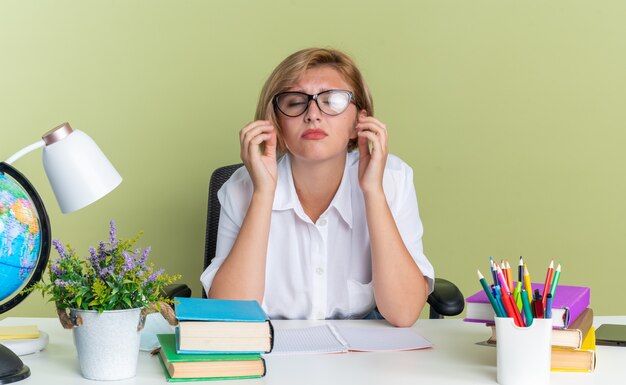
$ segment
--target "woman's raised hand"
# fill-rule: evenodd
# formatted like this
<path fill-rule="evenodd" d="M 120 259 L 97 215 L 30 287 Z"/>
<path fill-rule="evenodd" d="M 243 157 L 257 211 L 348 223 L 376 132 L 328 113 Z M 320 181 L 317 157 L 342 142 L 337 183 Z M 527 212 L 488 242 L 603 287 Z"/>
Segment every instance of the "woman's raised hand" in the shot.
<path fill-rule="evenodd" d="M 276 140 L 276 130 L 270 121 L 264 120 L 257 120 L 247 125 L 240 130 L 240 156 L 251 177 L 256 192 L 270 192 L 273 194 L 275 190 L 277 179 Z"/>
<path fill-rule="evenodd" d="M 372 116 L 366 116 L 364 112 L 359 113 L 356 127 L 358 138 L 359 160 L 359 183 L 361 188 L 364 193 L 369 193 L 382 192 L 382 187 L 383 175 L 388 154 L 387 135 L 387 130 L 384 124 Z"/>

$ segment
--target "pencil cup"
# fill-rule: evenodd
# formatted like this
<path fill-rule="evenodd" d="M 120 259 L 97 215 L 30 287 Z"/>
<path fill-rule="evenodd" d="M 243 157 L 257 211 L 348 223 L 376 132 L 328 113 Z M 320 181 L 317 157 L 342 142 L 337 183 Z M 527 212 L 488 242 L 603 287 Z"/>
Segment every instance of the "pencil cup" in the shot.
<path fill-rule="evenodd" d="M 495 317 L 497 348 L 497 382 L 502 385 L 531 384 L 535 385 L 548 384 L 550 380 L 551 355 L 552 319 L 535 319 L 530 327 L 519 327 L 514 324 L 513 318 L 507 318 Z"/>

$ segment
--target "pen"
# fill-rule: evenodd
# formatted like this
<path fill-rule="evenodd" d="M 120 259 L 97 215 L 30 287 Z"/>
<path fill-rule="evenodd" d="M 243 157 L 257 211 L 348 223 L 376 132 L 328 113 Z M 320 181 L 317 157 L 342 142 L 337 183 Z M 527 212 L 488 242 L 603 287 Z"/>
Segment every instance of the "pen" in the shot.
<path fill-rule="evenodd" d="M 554 277 L 553 277 L 550 293 L 553 299 L 554 298 L 559 279 L 560 279 L 561 271 L 561 266 L 559 263 L 554 273 Z"/>
<path fill-rule="evenodd" d="M 532 302 L 532 288 L 530 276 L 527 267 L 525 263 L 524 266 L 524 286 L 527 293 L 529 303 Z"/>
<path fill-rule="evenodd" d="M 551 294 L 549 292 L 547 295 L 545 312 L 544 313 L 544 318 L 549 319 L 553 318 L 552 317 L 552 306 L 553 298 Z"/>
<path fill-rule="evenodd" d="M 490 289 L 484 277 L 478 269 L 477 271 L 478 277 L 481 284 L 483 288 L 486 293 L 489 300 L 494 310 L 495 314 L 499 317 L 504 317 L 504 314 L 501 313 L 500 310 L 499 306 L 498 306 L 494 297 L 492 294 Z"/>
<path fill-rule="evenodd" d="M 552 259 L 549 266 L 546 276 L 542 297 L 544 308 L 545 306 L 545 302 L 547 294 L 550 292 L 550 286 L 551 286 L 554 269 L 554 259 Z"/>

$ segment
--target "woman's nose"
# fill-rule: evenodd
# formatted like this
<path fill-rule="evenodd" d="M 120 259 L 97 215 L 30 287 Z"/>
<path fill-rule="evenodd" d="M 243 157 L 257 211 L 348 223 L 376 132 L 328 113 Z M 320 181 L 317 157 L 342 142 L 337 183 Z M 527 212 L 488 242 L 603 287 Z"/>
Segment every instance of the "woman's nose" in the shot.
<path fill-rule="evenodd" d="M 309 121 L 312 120 L 318 120 L 320 117 L 322 113 L 317 104 L 317 100 L 310 100 L 309 105 L 305 113 L 305 120 Z"/>

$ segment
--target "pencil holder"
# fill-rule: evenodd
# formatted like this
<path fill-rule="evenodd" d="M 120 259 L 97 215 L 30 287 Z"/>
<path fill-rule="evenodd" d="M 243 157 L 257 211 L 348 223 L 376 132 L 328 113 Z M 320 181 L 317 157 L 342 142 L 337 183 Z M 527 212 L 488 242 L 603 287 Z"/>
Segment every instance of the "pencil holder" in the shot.
<path fill-rule="evenodd" d="M 530 384 L 537 385 L 550 383 L 551 354 L 552 319 L 535 319 L 530 327 L 519 327 L 514 324 L 513 318 L 505 318 L 495 317 L 497 348 L 497 382 L 502 385 Z"/>

